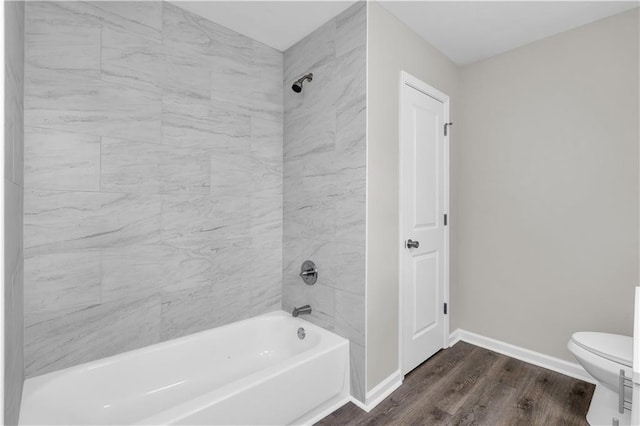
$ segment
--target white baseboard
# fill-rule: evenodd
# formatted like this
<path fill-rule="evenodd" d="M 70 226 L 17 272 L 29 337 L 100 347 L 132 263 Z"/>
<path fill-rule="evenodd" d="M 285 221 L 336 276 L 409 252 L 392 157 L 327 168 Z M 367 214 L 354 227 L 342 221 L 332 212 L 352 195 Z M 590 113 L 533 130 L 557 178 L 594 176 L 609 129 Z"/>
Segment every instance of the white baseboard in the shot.
<path fill-rule="evenodd" d="M 456 329 L 449 336 L 449 346 L 453 346 L 457 342 L 462 341 L 541 367 L 578 379 L 595 384 L 595 380 L 587 373 L 581 365 L 577 364 L 494 339 L 461 329 Z M 402 384 L 403 376 L 400 370 L 397 370 L 366 394 L 366 404 L 351 396 L 350 401 L 363 410 L 369 412 L 387 397 Z"/>
<path fill-rule="evenodd" d="M 368 408 L 368 406 L 367 405 L 356 398 L 352 396 L 350 398 L 350 402 L 351 402 L 358 407 L 363 410 L 367 412 L 368 412 L 373 408 Z"/>
<path fill-rule="evenodd" d="M 290 424 L 294 425 L 313 425 L 332 413 L 350 401 L 352 397 L 345 395 L 341 395 L 332 399 L 321 406 L 304 415 Z"/>
<path fill-rule="evenodd" d="M 403 377 L 399 369 L 397 370 L 371 390 L 366 393 L 366 403 L 361 402 L 352 396 L 351 401 L 357 406 L 368 413 L 374 408 L 394 391 L 402 384 Z"/>
<path fill-rule="evenodd" d="M 525 362 L 551 370 L 571 377 L 595 384 L 595 379 L 588 374 L 581 365 L 547 355 L 504 342 L 461 329 L 457 329 L 450 334 L 449 342 L 451 346 L 459 341 L 463 341 Z"/>
<path fill-rule="evenodd" d="M 449 341 L 449 347 L 453 346 L 461 340 L 460 335 L 461 331 L 460 329 L 456 329 L 450 334 Z"/>
<path fill-rule="evenodd" d="M 398 369 L 371 390 L 366 393 L 366 405 L 370 408 L 366 411 L 369 411 L 375 407 L 394 391 L 402 384 L 403 376 L 400 370 Z"/>

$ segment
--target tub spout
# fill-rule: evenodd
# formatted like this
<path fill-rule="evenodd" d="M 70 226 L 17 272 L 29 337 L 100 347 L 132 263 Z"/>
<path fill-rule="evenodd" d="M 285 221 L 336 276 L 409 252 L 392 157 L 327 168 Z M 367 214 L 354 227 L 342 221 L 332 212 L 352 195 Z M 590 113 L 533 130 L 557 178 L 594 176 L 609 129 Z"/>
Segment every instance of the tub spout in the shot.
<path fill-rule="evenodd" d="M 292 312 L 292 316 L 294 317 L 298 317 L 299 315 L 306 314 L 311 314 L 312 310 L 312 309 L 309 305 L 305 305 L 298 308 L 294 308 Z"/>

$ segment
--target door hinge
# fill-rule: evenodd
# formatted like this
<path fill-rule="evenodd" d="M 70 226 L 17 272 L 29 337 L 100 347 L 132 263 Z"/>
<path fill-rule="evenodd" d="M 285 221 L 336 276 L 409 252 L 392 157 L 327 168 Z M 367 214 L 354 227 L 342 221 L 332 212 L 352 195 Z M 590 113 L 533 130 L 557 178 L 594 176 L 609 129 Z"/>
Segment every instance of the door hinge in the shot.
<path fill-rule="evenodd" d="M 447 123 L 445 123 L 444 126 L 444 136 L 447 136 L 448 134 L 448 128 L 454 124 L 451 122 Z"/>
<path fill-rule="evenodd" d="M 444 214 L 444 226 L 447 226 L 448 222 L 448 215 L 446 214 Z"/>
<path fill-rule="evenodd" d="M 448 313 L 448 306 L 446 302 L 444 304 L 444 314 L 447 315 Z"/>

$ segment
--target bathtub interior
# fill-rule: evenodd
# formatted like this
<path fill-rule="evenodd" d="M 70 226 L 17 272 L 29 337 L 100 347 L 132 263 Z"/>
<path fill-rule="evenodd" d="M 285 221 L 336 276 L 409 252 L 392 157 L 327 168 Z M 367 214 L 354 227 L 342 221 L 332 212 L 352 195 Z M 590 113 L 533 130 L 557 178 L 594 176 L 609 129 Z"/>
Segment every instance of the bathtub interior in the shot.
<path fill-rule="evenodd" d="M 23 402 L 24 424 L 30 424 L 34 410 L 39 412 L 38 419 L 48 418 L 55 425 L 55 419 L 60 418 L 62 423 L 72 421 L 78 424 L 131 424 L 169 407 L 200 397 L 214 389 L 220 388 L 283 363 L 288 363 L 302 355 L 311 353 L 320 346 L 340 344 L 340 338 L 303 320 L 295 319 L 280 310 L 247 320 L 78 366 L 31 379 L 26 382 Z M 299 327 L 305 327 L 307 337 L 299 339 L 297 333 Z M 48 412 L 51 417 L 42 417 Z"/>

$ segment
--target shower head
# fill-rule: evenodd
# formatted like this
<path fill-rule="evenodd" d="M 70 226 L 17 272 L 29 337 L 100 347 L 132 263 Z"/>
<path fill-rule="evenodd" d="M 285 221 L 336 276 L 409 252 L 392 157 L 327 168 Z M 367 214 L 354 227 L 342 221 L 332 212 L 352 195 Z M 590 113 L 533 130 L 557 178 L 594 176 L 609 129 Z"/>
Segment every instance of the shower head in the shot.
<path fill-rule="evenodd" d="M 313 73 L 308 73 L 293 83 L 292 88 L 293 92 L 300 93 L 302 90 L 304 81 L 312 81 L 313 77 Z"/>

